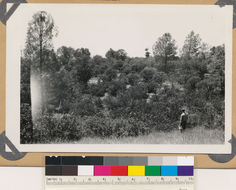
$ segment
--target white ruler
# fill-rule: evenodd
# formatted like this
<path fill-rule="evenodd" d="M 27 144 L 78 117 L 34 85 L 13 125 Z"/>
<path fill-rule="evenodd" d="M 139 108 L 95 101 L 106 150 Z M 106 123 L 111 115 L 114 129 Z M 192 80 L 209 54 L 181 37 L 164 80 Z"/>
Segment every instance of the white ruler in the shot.
<path fill-rule="evenodd" d="M 194 177 L 185 176 L 181 177 L 177 176 L 176 177 L 160 176 L 45 176 L 45 190 L 58 190 L 56 189 L 63 190 L 101 190 L 194 190 Z"/>

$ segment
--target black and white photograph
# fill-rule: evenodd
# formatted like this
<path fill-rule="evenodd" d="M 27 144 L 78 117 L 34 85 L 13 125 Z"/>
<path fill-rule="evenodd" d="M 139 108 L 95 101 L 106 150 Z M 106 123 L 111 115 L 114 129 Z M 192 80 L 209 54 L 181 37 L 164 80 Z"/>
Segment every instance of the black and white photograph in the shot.
<path fill-rule="evenodd" d="M 156 152 L 165 150 L 165 146 L 170 146 L 166 152 L 212 152 L 216 151 L 226 152 L 230 150 L 231 125 L 231 118 L 232 18 L 232 7 L 176 5 L 145 5 L 63 4 L 20 5 L 7 24 L 7 132 L 9 137 L 17 136 L 16 140 L 19 145 L 31 147 L 32 152 L 35 147 L 56 145 L 58 152 L 63 145 L 79 148 L 88 145 L 87 151 L 135 151 L 140 152 L 150 151 L 150 146 Z M 19 115 L 15 121 L 10 120 L 12 114 Z M 179 148 L 173 150 L 172 145 Z"/>

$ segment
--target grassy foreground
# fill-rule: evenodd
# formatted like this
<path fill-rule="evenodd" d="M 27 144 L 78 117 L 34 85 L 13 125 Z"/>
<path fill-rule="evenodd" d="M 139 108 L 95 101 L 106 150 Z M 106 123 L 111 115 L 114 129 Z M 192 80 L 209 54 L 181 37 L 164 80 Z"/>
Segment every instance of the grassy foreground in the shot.
<path fill-rule="evenodd" d="M 70 143 L 89 144 L 223 144 L 224 142 L 224 132 L 223 130 L 215 129 L 206 129 L 203 127 L 194 127 L 196 128 L 187 129 L 182 133 L 181 134 L 178 130 L 174 130 L 170 132 L 154 132 L 148 135 L 146 135 L 135 137 L 112 138 L 106 138 L 90 137 L 82 138 L 82 139 L 78 141 L 72 142 Z"/>

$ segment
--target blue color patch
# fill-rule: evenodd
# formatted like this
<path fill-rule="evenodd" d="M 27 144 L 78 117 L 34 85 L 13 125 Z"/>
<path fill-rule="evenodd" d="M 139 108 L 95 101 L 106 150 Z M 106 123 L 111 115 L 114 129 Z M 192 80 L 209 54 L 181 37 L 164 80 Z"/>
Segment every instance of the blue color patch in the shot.
<path fill-rule="evenodd" d="M 176 166 L 161 166 L 161 176 L 177 176 L 178 167 Z"/>

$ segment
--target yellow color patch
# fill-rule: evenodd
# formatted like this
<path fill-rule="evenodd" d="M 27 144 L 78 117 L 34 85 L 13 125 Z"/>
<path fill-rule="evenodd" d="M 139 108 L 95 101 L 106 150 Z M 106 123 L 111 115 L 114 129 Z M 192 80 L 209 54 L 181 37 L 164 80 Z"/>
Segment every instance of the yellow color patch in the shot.
<path fill-rule="evenodd" d="M 145 166 L 128 166 L 128 176 L 145 176 Z"/>

